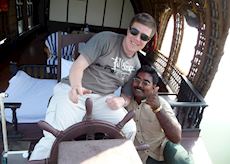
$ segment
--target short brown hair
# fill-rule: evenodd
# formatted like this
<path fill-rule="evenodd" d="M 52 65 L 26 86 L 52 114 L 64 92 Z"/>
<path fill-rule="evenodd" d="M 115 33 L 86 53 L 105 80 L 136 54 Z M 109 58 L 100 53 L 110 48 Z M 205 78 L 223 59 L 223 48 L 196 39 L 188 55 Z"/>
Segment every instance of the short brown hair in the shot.
<path fill-rule="evenodd" d="M 142 12 L 144 13 L 139 13 L 134 16 L 131 21 L 129 27 L 131 27 L 134 23 L 135 22 L 141 23 L 142 24 L 152 29 L 151 38 L 155 33 L 154 29 L 155 30 L 157 30 L 156 23 L 155 19 L 149 14 L 147 13 Z"/>

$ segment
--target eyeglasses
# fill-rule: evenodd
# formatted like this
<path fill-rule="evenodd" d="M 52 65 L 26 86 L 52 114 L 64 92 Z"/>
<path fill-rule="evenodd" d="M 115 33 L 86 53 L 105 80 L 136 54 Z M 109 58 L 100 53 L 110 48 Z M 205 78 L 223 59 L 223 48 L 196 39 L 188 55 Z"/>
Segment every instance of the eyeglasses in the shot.
<path fill-rule="evenodd" d="M 130 33 L 134 36 L 138 35 L 140 32 L 139 30 L 133 27 L 130 27 L 129 32 L 130 30 Z M 147 35 L 143 33 L 140 34 L 140 38 L 142 41 L 146 41 L 150 40 L 150 37 Z"/>
<path fill-rule="evenodd" d="M 149 81 L 145 80 L 141 80 L 140 78 L 136 77 L 134 77 L 133 80 L 133 82 L 137 83 L 139 85 L 141 82 L 144 87 L 151 85 L 151 83 Z"/>

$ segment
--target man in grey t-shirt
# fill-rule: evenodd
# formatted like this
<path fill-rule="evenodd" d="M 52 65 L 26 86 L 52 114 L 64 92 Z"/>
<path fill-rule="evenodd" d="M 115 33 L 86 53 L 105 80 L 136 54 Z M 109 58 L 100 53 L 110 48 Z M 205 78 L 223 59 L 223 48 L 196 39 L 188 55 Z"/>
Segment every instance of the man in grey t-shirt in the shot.
<path fill-rule="evenodd" d="M 92 115 L 93 119 L 106 120 L 116 125 L 125 116 L 127 112 L 124 107 L 128 105 L 131 97 L 131 90 L 130 86 L 132 78 L 140 67 L 140 63 L 137 56 L 137 51 L 143 49 L 147 43 L 156 32 L 156 24 L 152 16 L 146 13 L 141 13 L 134 16 L 130 23 L 130 25 L 126 35 L 117 34 L 112 32 L 102 32 L 95 35 L 81 48 L 79 50 L 80 55 L 72 65 L 69 76 L 55 86 L 53 96 L 49 104 L 46 115 L 46 121 L 57 129 L 60 130 L 64 130 L 70 126 L 81 121 L 85 114 L 85 101 L 89 96 L 93 101 L 93 110 Z M 35 147 L 31 155 L 30 160 L 36 160 L 48 158 L 50 153 L 51 148 L 54 141 L 55 137 L 48 132 L 44 132 L 44 136 Z M 131 119 L 122 129 L 122 131 L 128 139 L 134 140 L 136 132 L 135 122 Z M 114 96 L 113 92 L 120 87 L 122 87 L 121 96 Z"/>

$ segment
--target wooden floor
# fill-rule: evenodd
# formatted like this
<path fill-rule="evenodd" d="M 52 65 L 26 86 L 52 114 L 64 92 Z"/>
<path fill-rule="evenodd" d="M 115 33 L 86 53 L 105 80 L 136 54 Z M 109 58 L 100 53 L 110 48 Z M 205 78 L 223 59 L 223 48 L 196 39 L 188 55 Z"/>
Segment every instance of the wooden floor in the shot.
<path fill-rule="evenodd" d="M 10 78 L 10 76 L 9 65 L 10 61 L 16 62 L 19 64 L 45 64 L 46 62 L 46 56 L 43 50 L 44 48 L 44 41 L 47 35 L 46 33 L 40 33 L 35 36 L 27 42 L 22 43 L 11 48 L 11 50 L 5 54 L 0 54 L 5 56 L 0 60 L 0 92 L 5 91 L 8 86 L 8 82 Z M 202 140 L 198 133 L 188 132 L 184 133 L 183 134 L 183 138 L 181 142 L 181 143 L 193 156 L 195 164 L 203 164 L 203 163 L 207 164 L 211 163 L 210 159 L 208 155 Z M 18 127 L 19 132 L 22 132 L 24 136 L 24 140 L 20 140 L 20 142 L 25 142 L 26 139 L 35 141 L 42 136 L 41 130 L 39 130 L 37 126 L 33 124 L 34 125 L 28 126 L 23 124 Z M 0 143 L 0 150 L 2 153 L 3 147 L 3 146 L 1 142 Z M 31 139 L 31 134 L 34 134 Z M 26 144 L 21 144 L 24 145 Z"/>

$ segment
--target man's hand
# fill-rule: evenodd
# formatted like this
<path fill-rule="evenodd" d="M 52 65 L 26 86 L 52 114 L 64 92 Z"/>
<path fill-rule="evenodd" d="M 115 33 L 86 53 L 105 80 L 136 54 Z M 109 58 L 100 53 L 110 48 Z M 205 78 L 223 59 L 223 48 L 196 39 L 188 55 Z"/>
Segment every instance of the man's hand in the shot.
<path fill-rule="evenodd" d="M 146 104 L 150 105 L 153 111 L 154 110 L 156 110 L 159 106 L 160 108 L 160 103 L 159 99 L 158 94 L 159 87 L 155 87 L 153 91 L 146 99 Z"/>
<path fill-rule="evenodd" d="M 124 106 L 125 104 L 126 103 L 124 98 L 122 97 L 115 96 L 111 96 L 112 97 L 108 97 L 106 100 L 107 105 L 108 105 L 111 109 L 116 110 Z"/>
<path fill-rule="evenodd" d="M 92 93 L 92 91 L 82 87 L 72 87 L 70 91 L 69 92 L 69 96 L 70 100 L 74 103 L 78 103 L 79 96 L 86 94 L 88 94 Z"/>

